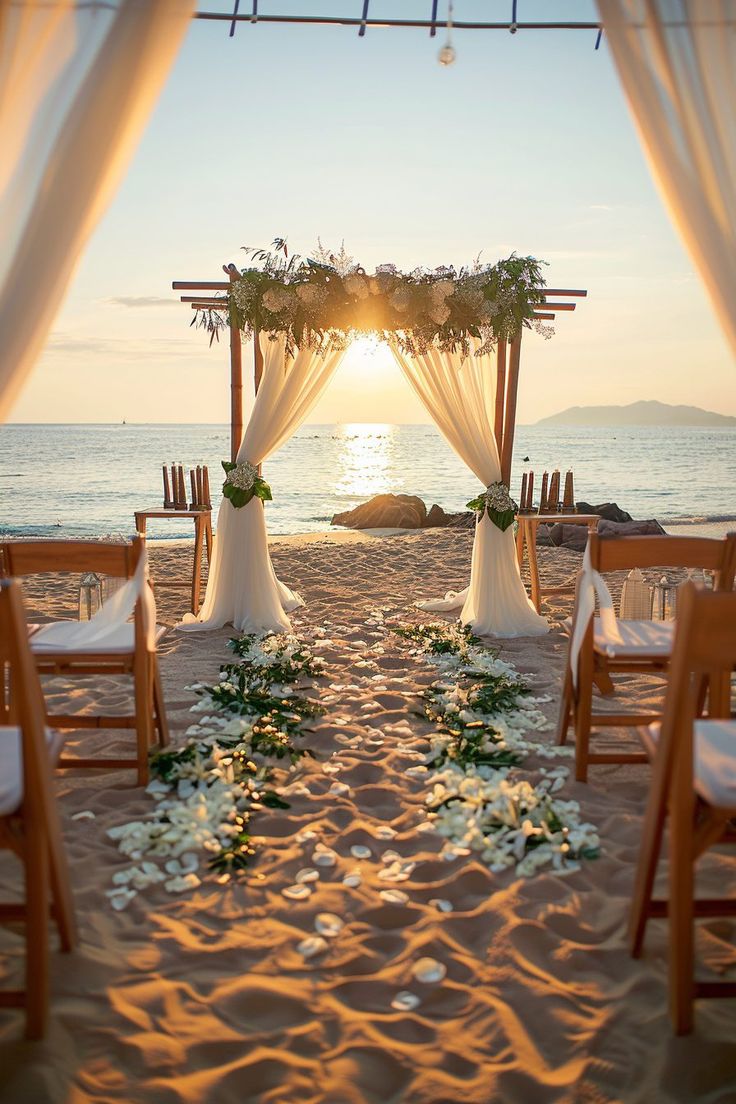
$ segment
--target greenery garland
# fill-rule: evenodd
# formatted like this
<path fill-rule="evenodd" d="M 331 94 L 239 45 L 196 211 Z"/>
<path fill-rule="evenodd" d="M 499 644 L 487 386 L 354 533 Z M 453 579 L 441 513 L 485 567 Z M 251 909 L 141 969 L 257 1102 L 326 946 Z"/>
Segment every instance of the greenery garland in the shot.
<path fill-rule="evenodd" d="M 312 654 L 306 642 L 286 633 L 264 636 L 246 635 L 229 642 L 237 661 L 221 665 L 219 682 L 189 687 L 201 698 L 191 711 L 204 714 L 199 722 L 189 727 L 185 744 L 153 752 L 150 761 L 152 781 L 147 790 L 158 801 L 152 817 L 110 829 L 109 835 L 136 865 L 116 872 L 109 895 L 113 908 L 125 908 L 137 891 L 162 881 L 169 892 L 183 892 L 199 885 L 197 851 L 206 852 L 209 867 L 224 875 L 245 870 L 254 852 L 251 819 L 262 808 L 289 808 L 273 787 L 277 767 L 291 769 L 305 757 L 313 757 L 313 751 L 299 742 L 307 722 L 325 712 L 317 701 L 301 692 L 324 674 L 324 662 Z M 163 868 L 151 859 L 163 860 Z"/>
<path fill-rule="evenodd" d="M 435 827 L 448 839 L 448 855 L 477 851 L 494 873 L 515 865 L 517 874 L 528 875 L 547 864 L 560 871 L 575 869 L 579 862 L 599 855 L 599 840 L 593 825 L 581 821 L 579 804 L 552 796 L 561 788 L 568 773 L 565 767 L 543 768 L 541 781 L 515 780 L 509 774 L 531 753 L 551 759 L 569 752 L 528 740 L 528 731 L 547 727 L 543 714 L 536 707 L 529 688 L 510 664 L 501 661 L 497 652 L 484 647 L 468 628 L 440 623 L 397 626 L 396 633 L 415 644 L 412 654 L 421 655 L 442 672 L 444 679 L 433 684 L 425 695 L 425 716 L 437 726 L 429 738 L 432 751 L 426 766 L 434 773 L 426 804 Z"/>
<path fill-rule="evenodd" d="M 526 328 L 533 328 L 548 338 L 554 331 L 533 317 L 544 301 L 543 263 L 532 257 L 513 255 L 492 265 L 476 263 L 458 270 L 445 266 L 429 271 L 420 268 L 405 274 L 391 264 L 380 265 L 370 274 L 342 249 L 337 256 L 320 246 L 313 258 L 290 257 L 285 239 L 275 239 L 272 252 L 248 249 L 253 265 L 243 269 L 227 293 L 228 314 L 215 310 L 200 310 L 191 323 L 204 327 L 214 339 L 231 321 L 247 338 L 255 331 L 285 335 L 289 353 L 302 344 L 319 346 L 329 334 L 333 339 L 357 333 L 371 333 L 396 340 L 407 353 L 425 352 L 432 345 L 469 356 L 472 338 L 480 342 L 477 354 L 489 352 L 500 339 L 509 340 Z"/>

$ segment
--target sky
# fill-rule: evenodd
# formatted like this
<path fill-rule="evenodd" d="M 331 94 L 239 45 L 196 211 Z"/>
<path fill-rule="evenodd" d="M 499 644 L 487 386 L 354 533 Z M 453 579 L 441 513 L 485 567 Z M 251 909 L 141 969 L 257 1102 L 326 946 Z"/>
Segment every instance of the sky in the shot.
<path fill-rule="evenodd" d="M 432 39 L 422 30 L 375 29 L 359 39 L 356 29 L 244 25 L 229 39 L 229 25 L 197 21 L 193 25 L 120 190 L 95 233 L 81 261 L 38 366 L 10 416 L 16 422 L 221 422 L 229 420 L 228 343 L 209 347 L 206 335 L 189 327 L 191 313 L 171 289 L 171 280 L 218 280 L 223 263 L 247 264 L 241 246 L 267 246 L 275 236 L 287 236 L 292 251 L 308 255 L 318 239 L 332 248 L 344 247 L 367 268 L 390 261 L 405 269 L 495 260 L 514 251 L 546 260 L 549 286 L 589 289 L 574 313 L 558 316 L 553 339 L 524 335 L 518 421 L 527 424 L 571 405 L 624 403 L 653 398 L 736 414 L 733 363 L 703 289 L 653 184 L 605 43 L 595 52 L 595 32 L 455 32 L 456 63 L 445 69 L 436 60 L 444 34 Z M 419 422 L 428 420 L 385 349 L 361 342 L 352 347 L 310 422 Z M 519 0 L 519 19 L 596 19 L 594 5 L 586 0 Z M 360 0 L 260 0 L 260 12 L 361 13 Z M 455 18 L 508 19 L 511 0 L 455 0 Z M 371 0 L 371 15 L 427 18 L 431 0 Z M 229 10 L 229 0 L 201 0 L 200 10 Z"/>

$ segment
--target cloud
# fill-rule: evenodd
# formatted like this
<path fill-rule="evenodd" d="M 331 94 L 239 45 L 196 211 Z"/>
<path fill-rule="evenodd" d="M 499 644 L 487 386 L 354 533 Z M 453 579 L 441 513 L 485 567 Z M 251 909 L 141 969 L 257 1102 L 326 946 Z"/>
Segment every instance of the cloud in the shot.
<path fill-rule="evenodd" d="M 126 361 L 146 359 L 153 361 L 169 358 L 185 359 L 200 358 L 202 350 L 185 338 L 178 339 L 162 338 L 111 338 L 79 337 L 61 332 L 50 334 L 45 351 L 46 356 L 66 358 L 72 356 L 81 358 L 92 357 Z"/>
<path fill-rule="evenodd" d="M 102 300 L 106 305 L 121 306 L 129 308 L 153 308 L 162 307 L 181 306 L 179 299 L 155 296 L 121 296 Z"/>

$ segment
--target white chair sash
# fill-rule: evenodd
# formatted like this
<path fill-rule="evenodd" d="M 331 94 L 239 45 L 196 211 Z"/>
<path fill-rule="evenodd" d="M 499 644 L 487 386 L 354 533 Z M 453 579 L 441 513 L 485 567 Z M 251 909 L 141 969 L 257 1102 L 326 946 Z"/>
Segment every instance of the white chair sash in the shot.
<path fill-rule="evenodd" d="M 142 599 L 142 613 L 146 645 L 149 651 L 155 650 L 156 627 L 156 607 L 153 592 L 148 580 L 147 554 L 144 548 L 134 575 L 112 595 L 89 621 L 61 621 L 42 626 L 34 636 L 32 643 L 34 652 L 65 650 L 74 651 L 92 651 L 107 644 L 133 614 L 138 600 Z"/>
<path fill-rule="evenodd" d="M 622 638 L 619 630 L 612 597 L 604 578 L 600 573 L 592 568 L 590 556 L 590 545 L 587 544 L 578 588 L 570 651 L 570 662 L 573 684 L 577 685 L 578 661 L 590 620 L 595 615 L 596 598 L 598 602 L 601 632 L 605 645 L 613 647 L 622 643 Z"/>

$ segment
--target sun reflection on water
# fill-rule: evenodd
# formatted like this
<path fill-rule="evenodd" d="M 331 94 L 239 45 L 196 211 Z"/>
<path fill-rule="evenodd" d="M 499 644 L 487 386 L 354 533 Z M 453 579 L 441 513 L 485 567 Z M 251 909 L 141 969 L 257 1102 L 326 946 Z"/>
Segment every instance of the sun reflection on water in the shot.
<path fill-rule="evenodd" d="M 366 498 L 378 494 L 395 491 L 403 485 L 403 480 L 395 471 L 394 458 L 396 426 L 386 423 L 347 423 L 336 427 L 338 451 L 335 490 L 337 494 Z"/>

